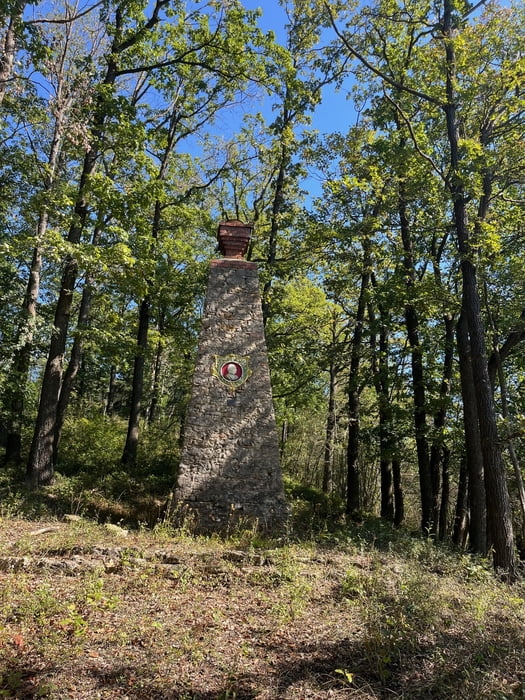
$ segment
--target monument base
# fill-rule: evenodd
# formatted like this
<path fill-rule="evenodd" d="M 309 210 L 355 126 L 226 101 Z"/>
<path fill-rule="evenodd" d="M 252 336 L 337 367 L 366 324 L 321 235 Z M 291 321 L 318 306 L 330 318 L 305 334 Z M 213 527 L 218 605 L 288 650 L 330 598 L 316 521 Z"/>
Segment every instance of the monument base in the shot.
<path fill-rule="evenodd" d="M 285 530 L 290 518 L 290 510 L 286 502 L 263 505 L 257 503 L 231 504 L 228 509 L 224 503 L 219 504 L 212 502 L 186 500 L 177 504 L 177 508 L 170 519 L 179 526 L 184 527 L 196 534 L 209 534 L 214 533 L 226 535 L 240 529 L 253 530 L 267 534 L 276 533 L 280 534 Z"/>

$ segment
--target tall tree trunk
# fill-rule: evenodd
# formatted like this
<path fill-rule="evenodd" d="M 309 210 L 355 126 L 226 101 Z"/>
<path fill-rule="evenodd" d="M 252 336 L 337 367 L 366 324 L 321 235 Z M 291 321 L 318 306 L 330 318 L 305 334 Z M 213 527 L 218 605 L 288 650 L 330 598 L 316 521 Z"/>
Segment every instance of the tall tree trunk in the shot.
<path fill-rule="evenodd" d="M 58 453 L 66 412 L 70 402 L 72 393 L 79 370 L 81 366 L 83 355 L 83 335 L 89 323 L 93 291 L 93 277 L 89 274 L 86 278 L 79 309 L 78 321 L 75 338 L 72 346 L 70 358 L 68 365 L 63 377 L 62 385 L 57 406 L 53 450 L 53 463 L 56 464 L 58 460 Z"/>
<path fill-rule="evenodd" d="M 450 451 L 444 444 L 442 448 L 441 469 L 442 479 L 441 498 L 438 515 L 438 522 L 439 526 L 438 531 L 439 539 L 444 540 L 447 535 L 448 529 L 448 517 L 450 498 Z"/>
<path fill-rule="evenodd" d="M 44 371 L 39 406 L 28 463 L 27 474 L 29 482 L 34 486 L 49 484 L 53 478 L 53 457 L 57 409 L 62 382 L 63 364 L 75 285 L 77 280 L 78 266 L 77 260 L 71 254 L 66 261 L 62 275 L 60 291 L 56 306 L 47 362 Z M 97 152 L 94 148 L 85 157 L 72 224 L 68 236 L 68 242 L 76 246 L 80 243 L 88 211 L 86 195 L 87 182 L 96 168 Z"/>
<path fill-rule="evenodd" d="M 454 42 L 453 0 L 444 0 L 443 27 L 445 42 L 447 77 L 447 101 L 445 111 L 450 152 L 451 178 L 450 186 L 453 199 L 455 226 L 459 253 L 461 258 L 461 270 L 463 286 L 463 310 L 467 319 L 475 390 L 485 477 L 487 512 L 487 520 L 493 548 L 493 561 L 495 569 L 504 571 L 510 580 L 516 577 L 516 562 L 511 512 L 504 462 L 501 455 L 492 390 L 488 370 L 488 361 L 485 343 L 485 334 L 475 265 L 472 259 L 473 253 L 470 244 L 466 200 L 464 186 L 461 177 L 462 165 L 459 148 L 460 137 L 455 88 L 456 74 L 456 60 Z"/>
<path fill-rule="evenodd" d="M 122 463 L 127 465 L 135 463 L 137 455 L 139 436 L 139 426 L 141 414 L 144 380 L 144 376 L 145 358 L 147 350 L 150 312 L 150 304 L 149 297 L 145 297 L 140 306 L 137 336 L 137 349 L 134 361 L 132 387 L 127 435 L 122 457 L 121 459 Z"/>
<path fill-rule="evenodd" d="M 444 432 L 447 406 L 453 370 L 455 342 L 454 344 L 455 324 L 451 313 L 444 316 L 445 333 L 442 378 L 439 395 L 439 404 L 433 420 L 435 436 L 432 442 L 430 456 L 430 471 L 432 480 L 433 500 L 433 522 L 437 524 L 443 521 L 444 514 L 447 510 L 444 503 L 447 496 L 446 492 L 442 492 L 441 505 L 439 497 L 441 488 L 445 489 L 445 478 L 448 467 L 448 451 L 444 441 Z M 440 538 L 444 534 L 439 526 Z"/>
<path fill-rule="evenodd" d="M 413 300 L 414 295 L 415 273 L 412 237 L 407 212 L 406 199 L 403 184 L 399 183 L 399 192 L 398 209 L 403 247 L 403 262 L 408 298 L 405 307 L 405 322 L 411 354 L 412 384 L 414 411 L 413 415 L 418 464 L 421 505 L 421 528 L 424 534 L 428 534 L 436 531 L 437 523 L 433 518 L 434 499 L 432 477 L 430 469 L 429 450 L 427 434 L 426 400 L 425 396 L 426 392 L 423 361 L 423 353 L 419 337 L 419 318 L 416 306 Z"/>
<path fill-rule="evenodd" d="M 387 331 L 382 322 L 379 331 L 379 349 L 377 345 L 377 334 L 375 328 L 377 324 L 371 303 L 369 305 L 369 316 L 371 332 L 372 369 L 374 384 L 378 406 L 379 455 L 380 467 L 380 514 L 382 518 L 393 522 L 395 513 L 394 506 L 394 489 L 392 467 L 392 438 L 391 413 L 389 395 L 388 360 L 387 350 L 388 352 Z"/>
<path fill-rule="evenodd" d="M 106 400 L 103 411 L 103 415 L 110 415 L 113 411 L 114 404 L 115 400 L 116 390 L 116 384 L 115 380 L 116 376 L 116 369 L 115 365 L 111 365 L 109 379 L 108 384 L 108 388 L 106 396 Z"/>
<path fill-rule="evenodd" d="M 382 449 L 380 457 L 380 516 L 384 519 L 393 522 L 395 517 L 394 502 L 394 492 L 392 466 L 392 459 Z M 379 415 L 379 429 L 380 433 L 385 431 L 385 427 L 384 415 Z"/>
<path fill-rule="evenodd" d="M 493 333 L 494 338 L 493 343 L 493 349 L 489 363 L 492 361 L 497 368 L 497 374 L 500 390 L 500 398 L 501 414 L 504 421 L 504 442 L 510 457 L 513 468 L 520 505 L 521 519 L 522 523 L 519 538 L 522 543 L 525 542 L 525 488 L 518 458 L 514 445 L 510 423 L 511 418 L 508 406 L 508 401 L 507 386 L 504 369 L 498 342 L 498 330 L 488 302 L 488 297 L 486 285 L 485 286 L 485 303 L 489 320 Z M 494 389 L 492 378 L 490 378 L 490 368 L 489 370 L 489 378 Z"/>
<path fill-rule="evenodd" d="M 271 212 L 270 223 L 270 230 L 266 260 L 268 267 L 268 278 L 264 284 L 261 295 L 263 316 L 263 324 L 266 325 L 270 312 L 270 303 L 269 299 L 272 286 L 272 276 L 277 256 L 277 243 L 280 224 L 280 217 L 285 201 L 286 175 L 290 162 L 290 151 L 284 136 L 285 130 L 289 128 L 292 123 L 292 118 L 285 106 L 283 109 L 283 126 L 281 132 L 280 156 L 279 159 Z"/>
<path fill-rule="evenodd" d="M 280 434 L 280 459 L 282 460 L 284 456 L 288 439 L 288 435 L 289 427 L 288 421 L 285 417 L 282 424 Z"/>
<path fill-rule="evenodd" d="M 89 272 L 86 276 L 80 303 L 76 332 L 67 368 L 64 374 L 57 407 L 53 449 L 53 464 L 57 464 L 59 446 L 65 417 L 71 398 L 72 393 L 83 358 L 83 346 L 84 334 L 89 324 L 94 286 L 94 276 Z M 93 247 L 98 244 L 102 231 L 102 227 L 98 226 L 94 230 L 92 241 Z"/>
<path fill-rule="evenodd" d="M 77 263 L 71 256 L 67 262 L 62 277 L 61 290 L 56 307 L 48 357 L 44 372 L 37 418 L 28 462 L 27 475 L 32 486 L 47 485 L 53 480 L 53 458 L 54 436 L 56 421 L 56 411 L 61 387 L 63 364 L 74 287 L 77 274 Z"/>
<path fill-rule="evenodd" d="M 139 311 L 136 352 L 134 361 L 130 407 L 126 440 L 121 460 L 122 464 L 133 464 L 136 460 L 138 447 L 144 385 L 144 377 L 145 359 L 147 354 L 151 303 L 149 293 L 142 300 Z M 162 209 L 160 201 L 156 200 L 154 210 L 151 234 L 151 244 L 154 248 L 160 232 Z M 158 178 L 162 180 L 164 175 L 172 145 L 171 141 L 165 151 Z M 146 280 L 147 285 L 150 289 L 152 280 Z"/>
<path fill-rule="evenodd" d="M 350 515 L 359 511 L 361 504 L 361 487 L 359 469 L 360 403 L 359 370 L 362 352 L 363 330 L 368 291 L 370 283 L 371 256 L 369 233 L 363 231 L 363 256 L 361 278 L 361 282 L 353 335 L 351 343 L 348 394 L 348 417 L 349 421 L 347 455 L 347 486 L 346 513 Z"/>
<path fill-rule="evenodd" d="M 502 363 L 498 361 L 498 374 L 501 397 L 501 406 L 502 416 L 505 422 L 506 427 L 505 442 L 512 464 L 519 498 L 521 519 L 521 530 L 520 539 L 523 544 L 525 541 L 525 489 L 521 469 L 515 448 L 509 423 L 510 417 L 508 406 L 507 389 L 504 371 Z M 496 353 L 499 360 L 499 354 L 496 347 Z"/>
<path fill-rule="evenodd" d="M 39 215 L 35 233 L 35 241 L 22 311 L 23 321 L 18 334 L 18 349 L 13 362 L 12 383 L 10 388 L 7 409 L 8 420 L 7 425 L 6 461 L 20 463 L 22 442 L 21 437 L 22 425 L 25 402 L 25 394 L 28 380 L 37 310 L 37 303 L 39 294 L 42 259 L 41 246 L 48 228 L 49 216 L 48 210 L 44 205 Z M 66 125 L 68 106 L 68 100 L 64 100 L 64 78 L 63 74 L 64 58 L 59 71 L 61 78 L 57 86 L 56 101 L 57 109 L 49 151 L 47 166 L 44 172 L 43 193 L 48 193 L 53 186 L 62 149 L 63 137 Z"/>
<path fill-rule="evenodd" d="M 462 400 L 463 408 L 463 418 L 465 441 L 465 464 L 468 477 L 465 481 L 468 485 L 469 533 L 470 547 L 473 552 L 484 555 L 487 553 L 487 533 L 485 488 L 483 460 L 476 399 L 467 324 L 465 316 L 461 314 L 456 329 L 459 363 Z"/>
<path fill-rule="evenodd" d="M 357 387 L 350 386 L 348 394 L 348 417 L 349 421 L 348 434 L 347 457 L 347 474 L 346 497 L 346 512 L 349 516 L 360 511 L 361 501 L 361 488 L 358 457 L 360 424 L 359 419 L 359 393 Z M 356 383 L 356 379 L 354 379 L 351 384 Z"/>
<path fill-rule="evenodd" d="M 133 371 L 131 399 L 126 440 L 121 459 L 122 464 L 133 464 L 136 460 L 138 447 L 144 386 L 144 374 L 145 360 L 147 352 L 150 317 L 152 279 L 146 279 L 146 293 L 140 305 L 137 336 L 137 343 Z M 163 182 L 167 174 L 171 156 L 177 142 L 178 129 L 180 125 L 180 112 L 175 107 L 170 114 L 165 146 L 162 155 L 157 178 L 158 183 Z M 154 254 L 156 245 L 161 231 L 162 215 L 162 204 L 158 198 L 154 205 L 151 232 L 150 252 Z"/>
<path fill-rule="evenodd" d="M 514 577 L 516 567 L 511 511 L 504 463 L 501 455 L 494 403 L 487 367 L 487 356 L 485 350 L 484 332 L 473 268 L 469 261 L 464 261 L 462 266 L 464 270 L 463 280 L 466 287 L 467 315 L 469 326 L 472 366 L 478 416 L 484 470 L 487 511 L 487 524 L 491 539 L 494 554 L 493 559 L 495 568 L 507 571 L 510 578 Z"/>
<path fill-rule="evenodd" d="M 372 367 L 374 386 L 377 398 L 380 465 L 380 517 L 400 525 L 404 518 L 404 502 L 401 481 L 401 469 L 399 460 L 397 456 L 397 442 L 394 427 L 394 413 L 392 407 L 390 393 L 389 346 L 388 327 L 383 308 L 379 307 L 379 324 L 372 304 L 367 305 L 370 324 L 370 339 L 372 355 Z M 374 288 L 376 284 L 373 274 L 371 278 Z"/>
<path fill-rule="evenodd" d="M 10 375 L 10 382 L 6 404 L 7 412 L 7 428 L 5 461 L 17 464 L 21 464 L 22 430 L 26 387 L 30 366 L 35 322 L 40 283 L 40 274 L 42 261 L 40 248 L 38 244 L 34 247 L 23 307 L 24 320 L 22 329 L 18 336 L 20 347 L 15 357 Z M 47 216 L 44 212 L 40 217 L 37 231 L 37 241 L 41 240 L 40 231 L 45 231 L 47 224 Z"/>
<path fill-rule="evenodd" d="M 53 460 L 57 408 L 61 389 L 64 357 L 75 285 L 77 280 L 78 268 L 77 260 L 73 255 L 69 255 L 65 262 L 59 295 L 56 306 L 47 361 L 44 371 L 38 410 L 27 467 L 27 477 L 31 485 L 35 487 L 51 483 L 54 475 Z M 81 241 L 88 214 L 88 205 L 87 194 L 89 181 L 96 169 L 105 116 L 103 95 L 96 109 L 93 121 L 93 143 L 91 149 L 85 153 L 72 220 L 67 239 L 74 246 L 78 245 Z M 108 64 L 104 84 L 107 88 L 115 83 L 117 73 L 115 64 L 111 58 Z"/>

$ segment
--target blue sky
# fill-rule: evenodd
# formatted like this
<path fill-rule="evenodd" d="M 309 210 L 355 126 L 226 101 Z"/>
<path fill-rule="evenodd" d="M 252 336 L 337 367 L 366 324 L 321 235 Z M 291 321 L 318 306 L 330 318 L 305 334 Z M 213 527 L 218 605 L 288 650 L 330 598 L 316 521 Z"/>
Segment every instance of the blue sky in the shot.
<path fill-rule="evenodd" d="M 344 91 L 335 92 L 333 87 L 329 86 L 323 91 L 322 102 L 317 108 L 313 116 L 312 127 L 323 133 L 328 133 L 336 131 L 345 131 L 354 123 L 355 115 L 351 101 L 347 100 Z M 262 29 L 266 31 L 274 31 L 278 40 L 285 40 L 285 25 L 287 21 L 286 15 L 278 0 L 243 0 L 243 5 L 248 9 L 259 9 L 263 12 L 259 22 Z"/>
<path fill-rule="evenodd" d="M 322 100 L 311 117 L 312 122 L 309 128 L 317 130 L 321 135 L 339 131 L 345 133 L 355 122 L 356 117 L 352 101 L 347 99 L 345 90 L 335 91 L 334 86 L 327 86 L 322 93 Z M 261 8 L 262 14 L 259 23 L 262 30 L 274 32 L 277 39 L 284 42 L 286 38 L 285 26 L 287 21 L 286 15 L 278 0 L 243 0 L 244 6 L 248 9 Z M 321 182 L 318 175 L 312 172 L 302 183 L 302 187 L 308 191 L 307 202 L 313 197 L 321 196 Z M 265 112 L 268 119 L 271 117 L 258 105 L 256 109 Z M 267 104 L 272 104 L 270 99 Z"/>

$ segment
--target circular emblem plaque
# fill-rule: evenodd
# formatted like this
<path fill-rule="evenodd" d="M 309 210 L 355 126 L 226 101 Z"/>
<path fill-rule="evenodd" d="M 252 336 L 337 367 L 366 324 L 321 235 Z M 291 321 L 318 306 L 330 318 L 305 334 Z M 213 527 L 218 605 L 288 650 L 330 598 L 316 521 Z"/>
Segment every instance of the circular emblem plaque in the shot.
<path fill-rule="evenodd" d="M 220 372 L 223 378 L 229 382 L 236 382 L 242 379 L 243 374 L 243 370 L 241 365 L 237 362 L 227 362 L 221 365 Z"/>
<path fill-rule="evenodd" d="M 240 357 L 232 355 L 226 356 L 220 356 L 216 355 L 214 358 L 214 364 L 212 368 L 212 374 L 218 378 L 223 384 L 234 390 L 244 383 L 251 373 L 249 366 L 249 357 Z"/>

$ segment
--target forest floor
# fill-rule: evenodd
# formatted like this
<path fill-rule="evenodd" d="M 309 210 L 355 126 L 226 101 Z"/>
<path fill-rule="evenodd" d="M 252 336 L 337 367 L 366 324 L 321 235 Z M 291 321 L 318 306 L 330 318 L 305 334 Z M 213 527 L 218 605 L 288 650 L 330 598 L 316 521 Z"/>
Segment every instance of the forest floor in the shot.
<path fill-rule="evenodd" d="M 294 700 L 403 698 L 422 699 L 525 698 L 525 582 L 510 586 L 496 580 L 487 564 L 408 534 L 387 540 L 368 531 L 366 522 L 348 538 L 325 534 L 302 542 L 291 538 L 265 541 L 250 532 L 226 539 L 193 537 L 165 526 L 125 533 L 85 520 L 38 522 L 9 517 L 0 521 L 0 697 L 15 698 L 166 700 Z"/>

